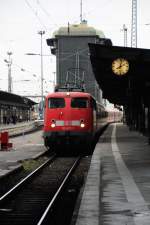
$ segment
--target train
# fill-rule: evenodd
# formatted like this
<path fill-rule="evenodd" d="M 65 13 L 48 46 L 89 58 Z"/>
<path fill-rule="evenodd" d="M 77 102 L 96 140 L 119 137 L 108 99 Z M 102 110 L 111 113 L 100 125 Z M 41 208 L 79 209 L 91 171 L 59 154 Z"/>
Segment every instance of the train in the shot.
<path fill-rule="evenodd" d="M 46 96 L 45 100 L 44 121 L 43 132 L 44 144 L 48 149 L 52 149 L 57 152 L 62 151 L 62 148 L 65 149 L 69 146 L 69 150 L 75 148 L 75 151 L 78 151 L 82 145 L 82 154 L 89 154 L 93 141 L 95 135 L 98 128 L 98 118 L 107 116 L 105 109 L 101 104 L 97 104 L 96 100 L 92 96 L 91 94 L 85 92 L 79 91 L 55 91 L 57 92 L 50 93 Z"/>

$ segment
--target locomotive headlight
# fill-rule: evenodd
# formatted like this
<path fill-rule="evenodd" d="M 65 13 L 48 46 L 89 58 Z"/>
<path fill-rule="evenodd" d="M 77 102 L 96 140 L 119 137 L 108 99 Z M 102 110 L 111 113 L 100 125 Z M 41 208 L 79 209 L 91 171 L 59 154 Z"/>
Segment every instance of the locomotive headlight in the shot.
<path fill-rule="evenodd" d="M 80 123 L 80 127 L 83 128 L 85 127 L 85 123 L 84 120 L 81 120 Z"/>
<path fill-rule="evenodd" d="M 51 126 L 53 129 L 56 125 L 55 120 L 52 120 L 51 122 Z"/>

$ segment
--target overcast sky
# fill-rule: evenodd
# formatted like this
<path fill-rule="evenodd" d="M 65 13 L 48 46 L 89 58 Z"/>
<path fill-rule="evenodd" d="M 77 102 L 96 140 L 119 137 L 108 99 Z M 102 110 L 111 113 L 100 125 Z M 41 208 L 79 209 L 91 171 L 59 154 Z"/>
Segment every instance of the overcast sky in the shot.
<path fill-rule="evenodd" d="M 4 59 L 8 59 L 7 51 L 12 51 L 12 66 L 13 88 L 13 92 L 18 94 L 29 95 L 40 94 L 40 56 L 27 56 L 26 53 L 40 53 L 40 36 L 38 33 L 39 30 L 44 30 L 45 34 L 43 37 L 43 54 L 47 56 L 43 56 L 44 66 L 44 91 L 52 91 L 54 76 L 54 72 L 56 71 L 55 64 L 55 57 L 50 54 L 50 50 L 46 43 L 46 39 L 52 37 L 53 32 L 61 26 L 67 26 L 68 21 L 71 24 L 80 23 L 80 0 L 4 0 L 0 0 L 0 29 L 1 33 L 0 38 L 0 89 L 6 91 L 7 91 L 8 87 L 7 81 L 8 77 L 8 69 L 7 65 L 4 61 Z M 111 39 L 114 45 L 123 46 L 124 41 L 122 28 L 124 23 L 128 29 L 128 45 L 130 48 L 131 22 L 132 0 L 83 0 L 83 19 L 87 20 L 89 26 L 92 26 L 103 31 L 106 37 Z M 149 12 L 150 8 L 150 0 L 137 0 L 138 4 L 138 47 L 145 48 L 150 48 L 150 26 L 144 24 L 150 23 L 150 16 Z M 20 70 L 24 68 L 24 72 Z M 22 80 L 31 80 L 29 81 L 24 81 Z"/>

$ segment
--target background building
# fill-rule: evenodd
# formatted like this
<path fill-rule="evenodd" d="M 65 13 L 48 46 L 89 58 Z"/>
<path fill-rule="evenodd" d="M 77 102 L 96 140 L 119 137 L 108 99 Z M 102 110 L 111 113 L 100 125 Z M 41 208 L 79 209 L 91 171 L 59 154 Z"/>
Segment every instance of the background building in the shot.
<path fill-rule="evenodd" d="M 47 43 L 51 48 L 51 53 L 56 55 L 56 84 L 61 85 L 68 83 L 80 84 L 84 81 L 85 90 L 93 95 L 98 102 L 103 103 L 102 98 L 102 92 L 99 88 L 94 76 L 91 65 L 90 58 L 88 43 L 96 43 L 107 44 L 111 45 L 111 41 L 109 39 L 105 39 L 103 32 L 87 25 L 87 21 L 83 20 L 80 24 L 69 25 L 65 27 L 61 27 L 53 33 L 53 38 L 47 39 Z"/>
<path fill-rule="evenodd" d="M 0 125 L 2 124 L 6 124 L 20 122 L 28 121 L 34 119 L 32 115 L 33 115 L 33 108 L 37 103 L 29 99 L 12 93 L 1 91 L 0 92 Z"/>

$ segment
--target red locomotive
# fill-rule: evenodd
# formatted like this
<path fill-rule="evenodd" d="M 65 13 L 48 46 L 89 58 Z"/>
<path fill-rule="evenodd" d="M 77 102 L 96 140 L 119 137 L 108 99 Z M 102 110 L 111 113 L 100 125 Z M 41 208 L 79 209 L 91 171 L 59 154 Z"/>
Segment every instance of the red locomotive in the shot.
<path fill-rule="evenodd" d="M 75 145 L 77 147 L 76 150 L 80 145 L 84 146 L 84 150 L 87 154 L 90 149 L 93 139 L 95 133 L 97 128 L 97 121 L 96 116 L 97 114 L 96 107 L 97 109 L 96 102 L 92 96 L 88 93 L 82 92 L 55 92 L 47 95 L 45 101 L 44 124 L 43 133 L 44 143 L 47 148 L 52 148 L 57 151 L 58 147 L 63 148 L 64 146 L 68 146 L 72 149 Z"/>

